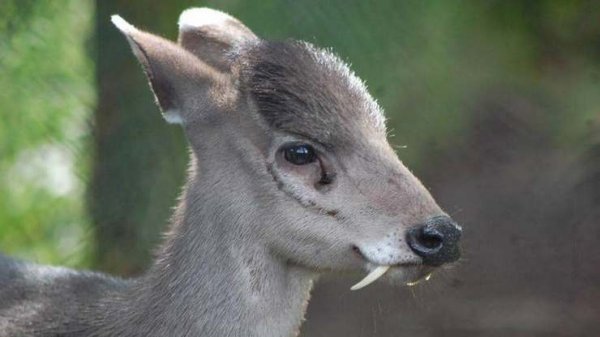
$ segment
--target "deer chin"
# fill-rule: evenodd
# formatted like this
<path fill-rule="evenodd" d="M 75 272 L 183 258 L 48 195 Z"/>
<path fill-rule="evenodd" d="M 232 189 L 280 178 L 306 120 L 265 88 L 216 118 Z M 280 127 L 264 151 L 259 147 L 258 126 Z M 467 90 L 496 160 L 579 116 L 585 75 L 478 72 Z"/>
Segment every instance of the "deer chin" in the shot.
<path fill-rule="evenodd" d="M 395 284 L 400 283 L 409 286 L 413 286 L 419 283 L 423 280 L 428 281 L 433 273 L 433 268 L 417 264 L 405 265 L 374 265 L 370 264 L 369 268 L 370 272 L 360 281 L 352 286 L 350 289 L 354 291 L 364 288 L 372 283 L 385 276 L 388 280 Z"/>

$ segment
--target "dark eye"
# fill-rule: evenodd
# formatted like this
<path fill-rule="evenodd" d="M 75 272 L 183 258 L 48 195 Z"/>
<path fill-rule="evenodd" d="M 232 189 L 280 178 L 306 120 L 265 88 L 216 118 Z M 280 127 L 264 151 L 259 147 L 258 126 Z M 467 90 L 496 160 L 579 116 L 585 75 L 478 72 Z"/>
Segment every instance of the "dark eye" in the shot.
<path fill-rule="evenodd" d="M 311 146 L 306 144 L 295 145 L 289 146 L 283 149 L 285 159 L 289 162 L 296 165 L 304 165 L 309 164 L 315 162 L 317 158 L 315 149 Z"/>

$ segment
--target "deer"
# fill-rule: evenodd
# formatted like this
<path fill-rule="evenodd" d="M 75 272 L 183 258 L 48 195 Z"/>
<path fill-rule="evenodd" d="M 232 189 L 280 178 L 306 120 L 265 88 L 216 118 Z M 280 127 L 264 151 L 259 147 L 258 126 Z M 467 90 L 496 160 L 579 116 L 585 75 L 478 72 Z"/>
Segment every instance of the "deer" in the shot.
<path fill-rule="evenodd" d="M 0 255 L 0 336 L 242 336 L 271 337 L 298 336 L 314 283 L 322 273 L 364 272 L 367 276 L 350 288 L 355 291 L 381 278 L 398 285 L 411 284 L 429 276 L 436 268 L 459 259 L 462 228 L 439 207 L 427 189 L 402 163 L 388 141 L 384 113 L 360 79 L 332 52 L 298 40 L 271 41 L 260 38 L 237 19 L 223 12 L 206 8 L 189 8 L 179 16 L 179 38 L 176 43 L 137 28 L 116 14 L 110 18 L 118 30 L 124 35 L 146 76 L 165 121 L 181 126 L 190 146 L 190 162 L 186 181 L 163 240 L 149 269 L 138 277 L 127 279 L 96 272 L 40 265 Z"/>

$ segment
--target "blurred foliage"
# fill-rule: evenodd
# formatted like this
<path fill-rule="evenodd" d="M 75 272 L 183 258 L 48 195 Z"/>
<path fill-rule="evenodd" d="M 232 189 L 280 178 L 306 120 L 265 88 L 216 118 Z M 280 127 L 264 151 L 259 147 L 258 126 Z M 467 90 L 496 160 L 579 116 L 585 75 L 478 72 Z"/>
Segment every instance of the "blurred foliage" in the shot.
<path fill-rule="evenodd" d="M 0 138 L 0 251 L 37 261 L 59 263 L 78 266 L 85 265 L 89 262 L 88 221 L 84 211 L 82 196 L 87 178 L 87 122 L 94 100 L 92 81 L 93 65 L 85 49 L 90 33 L 90 23 L 93 13 L 91 1 L 71 0 L 43 1 L 2 0 L 0 5 Z"/>
<path fill-rule="evenodd" d="M 158 230 L 165 222 L 179 190 L 186 154 L 181 135 L 176 129 L 163 125 L 140 71 L 121 36 L 110 26 L 107 15 L 117 12 L 140 27 L 175 40 L 177 16 L 183 8 L 205 5 L 224 10 L 239 18 L 260 35 L 276 39 L 294 37 L 332 48 L 364 79 L 387 113 L 392 143 L 398 145 L 401 158 L 418 171 L 427 167 L 429 153 L 447 153 L 464 141 L 463 136 L 478 113 L 477 105 L 488 96 L 517 97 L 541 107 L 533 130 L 550 135 L 551 146 L 577 148 L 599 111 L 600 49 L 599 1 L 440 1 L 291 1 L 287 0 L 247 1 L 96 1 L 96 34 L 99 93 L 109 92 L 116 101 L 104 100 L 94 122 L 106 117 L 111 125 L 94 146 L 88 144 L 86 120 L 93 102 L 93 64 L 86 51 L 94 9 L 91 1 L 4 1 L 0 3 L 0 104 L 3 120 L 0 126 L 0 249 L 39 260 L 75 264 L 85 263 L 91 241 L 96 240 L 96 247 L 103 245 L 103 226 L 117 228 L 106 235 L 122 235 L 140 246 L 135 248 L 145 253 L 158 239 Z M 82 203 L 82 188 L 92 174 L 88 168 L 90 147 L 96 154 L 96 172 L 103 172 L 101 196 L 92 193 L 89 200 L 96 230 L 91 238 Z M 117 264 L 128 256 L 110 257 Z M 93 262 L 111 270 L 101 259 Z M 133 226 L 132 232 L 124 230 L 123 223 Z M 105 178 L 115 177 L 112 186 Z M 71 177 L 65 188 L 64 176 Z"/>

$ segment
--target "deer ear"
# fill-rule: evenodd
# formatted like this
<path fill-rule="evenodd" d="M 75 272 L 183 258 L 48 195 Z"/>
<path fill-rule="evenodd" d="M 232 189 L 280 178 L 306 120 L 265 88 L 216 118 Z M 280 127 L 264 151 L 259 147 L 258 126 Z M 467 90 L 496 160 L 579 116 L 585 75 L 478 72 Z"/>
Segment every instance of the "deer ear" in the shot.
<path fill-rule="evenodd" d="M 178 41 L 181 46 L 195 55 L 201 60 L 224 72 L 229 72 L 231 68 L 231 60 L 233 52 L 235 48 L 245 43 L 258 40 L 257 36 L 248 28 L 235 18 L 225 13 L 215 10 L 207 8 L 191 8 L 182 12 L 179 18 L 179 36 Z"/>
<path fill-rule="evenodd" d="M 117 15 L 113 15 L 110 20 L 126 37 L 135 55 L 141 64 L 149 82 L 157 102 L 163 113 L 164 118 L 170 123 L 183 124 L 200 113 L 197 109 L 209 110 L 215 101 L 210 97 L 213 87 L 223 80 L 224 75 L 205 63 L 201 62 L 198 58 L 175 43 L 149 33 L 139 30 Z"/>

